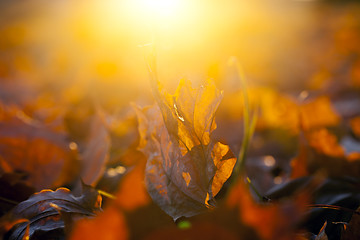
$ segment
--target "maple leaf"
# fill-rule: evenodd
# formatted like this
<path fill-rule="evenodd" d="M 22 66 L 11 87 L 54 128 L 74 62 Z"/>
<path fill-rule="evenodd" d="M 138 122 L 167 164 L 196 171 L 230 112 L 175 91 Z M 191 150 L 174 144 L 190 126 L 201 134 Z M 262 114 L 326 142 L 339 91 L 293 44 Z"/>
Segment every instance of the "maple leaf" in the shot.
<path fill-rule="evenodd" d="M 33 195 L 27 200 L 20 203 L 12 210 L 12 217 L 15 219 L 28 219 L 28 222 L 24 222 L 14 226 L 8 239 L 22 239 L 26 233 L 26 229 L 29 228 L 28 236 L 30 239 L 32 235 L 40 234 L 45 237 L 43 234 L 52 234 L 52 230 L 63 236 L 65 227 L 72 227 L 65 224 L 72 224 L 72 220 L 75 218 L 80 218 L 94 216 L 96 212 L 100 210 L 101 202 L 101 197 L 96 190 L 87 185 L 83 185 L 83 192 L 81 196 L 77 197 L 73 196 L 69 190 L 65 188 L 59 188 L 55 191 L 49 190 L 43 190 Z"/>
<path fill-rule="evenodd" d="M 154 94 L 160 107 L 154 106 L 142 109 L 135 108 L 138 117 L 140 138 L 139 148 L 147 157 L 145 180 L 148 191 L 153 200 L 168 214 L 175 220 L 182 216 L 189 217 L 205 211 L 215 205 L 214 198 L 231 174 L 236 161 L 231 155 L 229 147 L 219 142 L 215 142 L 210 139 L 210 134 L 216 127 L 214 120 L 214 116 L 223 94 L 210 82 L 198 89 L 193 89 L 189 81 L 181 80 L 175 95 L 171 95 L 160 89 Z"/>

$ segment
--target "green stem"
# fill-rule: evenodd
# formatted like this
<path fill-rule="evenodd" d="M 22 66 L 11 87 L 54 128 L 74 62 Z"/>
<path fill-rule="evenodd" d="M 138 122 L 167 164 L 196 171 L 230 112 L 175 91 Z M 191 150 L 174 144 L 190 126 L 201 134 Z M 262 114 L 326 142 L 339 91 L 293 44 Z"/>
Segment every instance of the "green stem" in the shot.
<path fill-rule="evenodd" d="M 242 145 L 238 156 L 236 165 L 234 170 L 237 176 L 243 175 L 247 153 L 251 138 L 254 132 L 257 118 L 257 114 L 255 111 L 250 119 L 250 106 L 248 93 L 248 89 L 246 81 L 245 75 L 237 59 L 233 57 L 232 62 L 235 66 L 239 77 L 243 95 L 244 106 L 243 111 L 243 133 L 244 131 Z"/>

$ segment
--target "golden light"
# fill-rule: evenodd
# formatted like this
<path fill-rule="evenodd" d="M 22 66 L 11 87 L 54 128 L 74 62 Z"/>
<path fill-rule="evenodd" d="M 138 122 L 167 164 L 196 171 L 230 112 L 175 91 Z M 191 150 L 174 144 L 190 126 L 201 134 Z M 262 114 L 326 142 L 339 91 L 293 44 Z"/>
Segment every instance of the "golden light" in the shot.
<path fill-rule="evenodd" d="M 160 21 L 164 23 L 166 22 L 168 23 L 179 17 L 181 11 L 180 9 L 184 6 L 184 1 L 176 0 L 128 0 L 127 3 L 128 14 L 135 16 L 141 21 Z"/>
<path fill-rule="evenodd" d="M 139 7 L 141 7 L 142 6 L 144 10 L 156 16 L 164 17 L 168 17 L 173 15 L 176 14 L 176 13 L 180 6 L 180 1 L 178 0 L 138 0 Z"/>

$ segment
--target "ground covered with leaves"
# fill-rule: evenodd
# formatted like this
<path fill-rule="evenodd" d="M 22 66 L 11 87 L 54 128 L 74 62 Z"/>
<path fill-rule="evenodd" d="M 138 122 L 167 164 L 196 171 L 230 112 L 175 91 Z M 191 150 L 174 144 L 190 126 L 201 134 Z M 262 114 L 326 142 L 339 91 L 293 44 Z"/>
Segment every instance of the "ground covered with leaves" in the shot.
<path fill-rule="evenodd" d="M 201 32 L 196 24 L 177 45 L 169 47 L 163 39 L 166 34 L 159 28 L 156 42 L 146 43 L 144 32 L 132 32 L 117 18 L 119 27 L 106 31 L 114 20 L 105 18 L 101 9 L 104 3 L 94 0 L 87 3 L 49 3 L 40 0 L 17 3 L 6 1 L 0 3 L 0 137 L 0 235 L 3 239 L 236 239 L 283 240 L 292 239 L 341 240 L 360 239 L 360 19 L 360 6 L 351 2 L 287 3 L 278 8 L 262 1 L 246 5 L 250 10 L 229 27 L 230 18 L 211 25 L 215 32 Z M 209 38 L 197 46 L 191 34 L 200 39 Z M 184 78 L 178 75 L 182 69 L 189 74 Z M 99 19 L 110 21 L 102 25 Z M 124 36 L 133 39 L 126 43 Z M 137 37 L 143 45 L 136 44 Z M 213 13 L 216 5 L 208 11 Z"/>

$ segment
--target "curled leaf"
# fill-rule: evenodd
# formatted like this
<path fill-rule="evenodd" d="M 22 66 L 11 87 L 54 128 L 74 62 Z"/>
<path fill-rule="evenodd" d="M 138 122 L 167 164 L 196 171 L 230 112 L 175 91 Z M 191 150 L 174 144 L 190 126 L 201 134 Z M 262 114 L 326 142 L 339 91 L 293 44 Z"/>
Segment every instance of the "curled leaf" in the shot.
<path fill-rule="evenodd" d="M 139 125 L 140 141 L 139 148 L 148 157 L 147 161 L 145 179 L 148 191 L 152 198 L 164 211 L 175 219 L 184 216 L 189 217 L 207 210 L 215 205 L 214 198 L 231 174 L 236 160 L 232 155 L 228 146 L 211 140 L 210 135 L 215 128 L 214 115 L 222 97 L 221 91 L 217 90 L 214 84 L 210 83 L 197 89 L 193 89 L 188 81 L 181 82 L 174 96 L 160 90 L 155 95 L 160 107 L 154 106 L 142 109 L 135 108 L 138 117 Z"/>
<path fill-rule="evenodd" d="M 66 224 L 69 223 L 72 218 L 80 218 L 94 216 L 96 212 L 100 210 L 101 198 L 97 191 L 89 186 L 84 185 L 83 194 L 78 197 L 73 196 L 69 190 L 65 188 L 59 188 L 55 191 L 49 190 L 44 190 L 31 196 L 28 200 L 22 202 L 14 208 L 12 214 L 14 219 L 27 219 L 30 221 L 21 223 L 14 227 L 10 235 L 9 239 L 22 239 L 27 231 L 30 238 L 36 235 L 53 234 L 54 231 L 57 234 L 63 235 L 65 230 Z"/>

